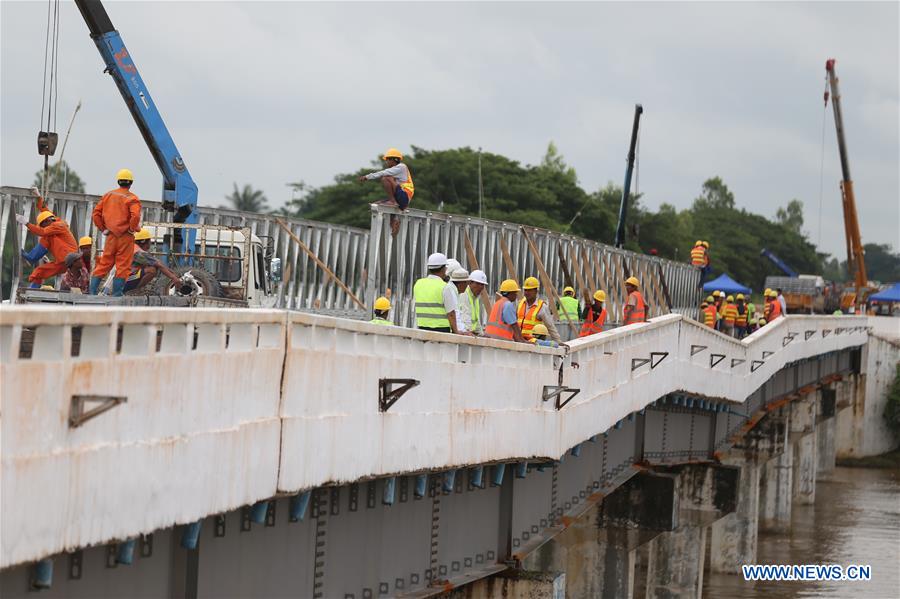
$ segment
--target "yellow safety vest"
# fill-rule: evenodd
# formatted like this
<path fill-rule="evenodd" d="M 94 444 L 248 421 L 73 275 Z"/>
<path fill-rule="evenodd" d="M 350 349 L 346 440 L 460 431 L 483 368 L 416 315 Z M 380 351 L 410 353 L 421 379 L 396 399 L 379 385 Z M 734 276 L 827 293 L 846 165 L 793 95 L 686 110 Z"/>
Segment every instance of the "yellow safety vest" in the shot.
<path fill-rule="evenodd" d="M 470 304 L 471 324 L 471 332 L 478 333 L 483 333 L 480 318 L 481 303 L 477 297 L 475 297 L 470 288 L 466 288 L 466 295 Z"/>
<path fill-rule="evenodd" d="M 414 194 L 414 185 L 412 175 L 407 165 L 407 171 L 408 177 L 407 181 L 400 184 L 401 189 L 403 189 L 407 194 L 411 201 Z"/>
<path fill-rule="evenodd" d="M 564 296 L 559 299 L 561 310 L 559 310 L 559 318 L 560 322 L 579 322 L 579 306 L 578 301 L 576 298 L 569 296 Z"/>
<path fill-rule="evenodd" d="M 690 253 L 692 264 L 696 266 L 706 266 L 706 251 L 705 247 L 701 245 L 698 245 L 693 247 Z"/>
<path fill-rule="evenodd" d="M 451 327 L 443 302 L 443 290 L 446 284 L 443 280 L 432 278 L 423 278 L 416 281 L 413 292 L 415 304 L 416 322 L 416 327 L 434 329 Z"/>
<path fill-rule="evenodd" d="M 532 307 L 527 307 L 527 300 L 523 299 L 519 304 L 517 313 L 519 324 L 523 338 L 527 340 L 531 338 L 531 331 L 537 323 L 542 321 L 537 316 L 544 304 L 543 300 L 536 300 Z"/>
<path fill-rule="evenodd" d="M 369 321 L 369 322 L 373 324 L 385 326 L 394 326 L 392 322 L 386 319 L 376 317 Z"/>

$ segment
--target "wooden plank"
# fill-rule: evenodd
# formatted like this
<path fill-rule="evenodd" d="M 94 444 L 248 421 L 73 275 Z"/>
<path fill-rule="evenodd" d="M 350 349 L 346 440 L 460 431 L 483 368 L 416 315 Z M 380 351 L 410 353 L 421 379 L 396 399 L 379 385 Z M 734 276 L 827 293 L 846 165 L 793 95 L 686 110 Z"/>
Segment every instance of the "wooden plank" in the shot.
<path fill-rule="evenodd" d="M 582 267 L 578 264 L 573 246 L 569 245 L 570 258 L 575 270 L 576 276 L 581 293 L 586 303 L 586 305 L 591 303 L 593 292 L 589 289 L 584 280 L 582 272 Z"/>
<path fill-rule="evenodd" d="M 364 303 L 360 301 L 358 297 L 345 285 L 343 281 L 336 276 L 326 264 L 319 259 L 317 255 L 310 250 L 300 239 L 285 223 L 282 219 L 276 217 L 276 221 L 279 225 L 294 241 L 326 274 L 335 281 L 338 286 L 348 294 L 355 303 L 365 310 L 367 309 Z"/>
<path fill-rule="evenodd" d="M 518 281 L 518 277 L 514 263 L 510 255 L 505 239 L 504 233 L 502 230 L 498 232 L 498 237 L 501 250 L 508 274 L 509 277 L 517 281 Z"/>

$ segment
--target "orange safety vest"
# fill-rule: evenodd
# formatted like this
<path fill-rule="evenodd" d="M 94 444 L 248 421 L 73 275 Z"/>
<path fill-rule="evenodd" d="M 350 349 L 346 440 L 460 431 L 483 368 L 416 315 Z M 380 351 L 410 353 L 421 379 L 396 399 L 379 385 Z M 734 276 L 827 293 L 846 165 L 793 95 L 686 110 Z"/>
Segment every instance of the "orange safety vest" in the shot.
<path fill-rule="evenodd" d="M 411 202 L 414 194 L 414 185 L 412 175 L 407 165 L 407 173 L 408 177 L 407 181 L 400 184 L 401 189 L 403 189 L 407 194 Z"/>
<path fill-rule="evenodd" d="M 777 299 L 773 299 L 769 304 L 770 308 L 768 309 L 769 314 L 766 319 L 767 323 L 776 318 L 782 316 L 781 305 Z"/>
<path fill-rule="evenodd" d="M 703 314 L 704 324 L 711 328 L 715 328 L 715 325 L 717 317 L 717 312 L 716 308 L 714 304 L 708 306 L 702 310 Z"/>
<path fill-rule="evenodd" d="M 599 316 L 595 321 L 593 307 L 589 306 L 587 316 L 582 326 L 579 334 L 579 338 L 602 332 L 607 315 L 607 311 L 605 307 L 601 309 Z"/>
<path fill-rule="evenodd" d="M 748 316 L 749 312 L 746 303 L 743 307 L 743 312 L 740 311 L 741 307 L 736 305 L 735 304 L 735 308 L 737 315 L 735 321 L 736 326 L 743 327 L 747 326 L 748 320 Z"/>
<path fill-rule="evenodd" d="M 492 338 L 514 340 L 514 334 L 512 326 L 503 322 L 502 317 L 503 308 L 510 300 L 502 296 L 493 306 L 489 316 L 487 324 L 485 328 L 485 335 Z"/>
<path fill-rule="evenodd" d="M 728 303 L 725 308 L 724 313 L 724 319 L 727 324 L 734 325 L 738 315 L 736 305 L 732 303 Z"/>
<path fill-rule="evenodd" d="M 697 266 L 705 266 L 707 262 L 706 257 L 706 249 L 703 245 L 698 245 L 693 247 L 690 253 L 692 265 Z"/>
<path fill-rule="evenodd" d="M 532 337 L 531 332 L 534 327 L 540 320 L 538 314 L 544 304 L 543 300 L 537 300 L 530 308 L 526 308 L 527 300 L 523 299 L 519 304 L 517 312 L 518 322 L 524 339 L 528 340 Z"/>
<path fill-rule="evenodd" d="M 629 294 L 629 300 L 633 296 L 637 299 L 636 304 L 630 312 L 623 308 L 623 319 L 624 325 L 626 325 L 645 322 L 645 304 L 642 296 L 639 291 L 635 290 Z M 626 303 L 626 308 L 628 307 Z"/>

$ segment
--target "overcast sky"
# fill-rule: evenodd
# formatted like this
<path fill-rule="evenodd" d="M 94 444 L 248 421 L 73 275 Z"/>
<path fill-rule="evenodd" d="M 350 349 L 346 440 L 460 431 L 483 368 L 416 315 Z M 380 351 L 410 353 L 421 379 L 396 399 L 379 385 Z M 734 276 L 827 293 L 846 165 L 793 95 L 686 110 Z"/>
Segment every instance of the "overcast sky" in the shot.
<path fill-rule="evenodd" d="M 365 166 L 386 147 L 439 149 L 468 146 L 506 155 L 527 164 L 537 163 L 552 139 L 590 192 L 610 181 L 622 184 L 634 102 L 643 103 L 639 188 L 651 208 L 665 202 L 687 208 L 707 177 L 720 175 L 735 193 L 738 205 L 770 217 L 793 197 L 805 202 L 806 232 L 826 250 L 844 258 L 839 161 L 830 105 L 826 116 L 822 228 L 818 229 L 825 59 L 835 56 L 842 87 L 845 125 L 864 241 L 900 244 L 900 64 L 900 3 L 438 3 L 116 2 L 105 3 L 199 187 L 202 205 L 220 205 L 234 182 L 261 188 L 275 207 L 291 197 L 285 182 L 301 180 L 316 186 L 328 184 L 335 174 Z M 144 198 L 158 199 L 161 178 L 92 41 L 73 1 L 61 5 L 59 126 L 61 136 L 78 99 L 83 101 L 65 155 L 93 194 L 108 191 L 120 166 L 135 171 L 135 191 Z M 42 163 L 34 148 L 39 119 L 47 2 L 1 2 L 2 28 L 2 154 L 0 184 L 27 186 Z"/>

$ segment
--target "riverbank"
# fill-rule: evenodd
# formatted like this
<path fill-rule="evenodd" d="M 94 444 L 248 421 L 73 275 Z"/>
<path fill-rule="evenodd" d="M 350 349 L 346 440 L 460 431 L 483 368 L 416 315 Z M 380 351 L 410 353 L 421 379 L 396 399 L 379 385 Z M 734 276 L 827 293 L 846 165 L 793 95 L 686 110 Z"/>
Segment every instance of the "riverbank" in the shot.
<path fill-rule="evenodd" d="M 856 468 L 895 469 L 900 470 L 900 446 L 896 450 L 879 455 L 860 458 L 842 458 L 837 460 L 836 465 L 841 467 Z"/>

